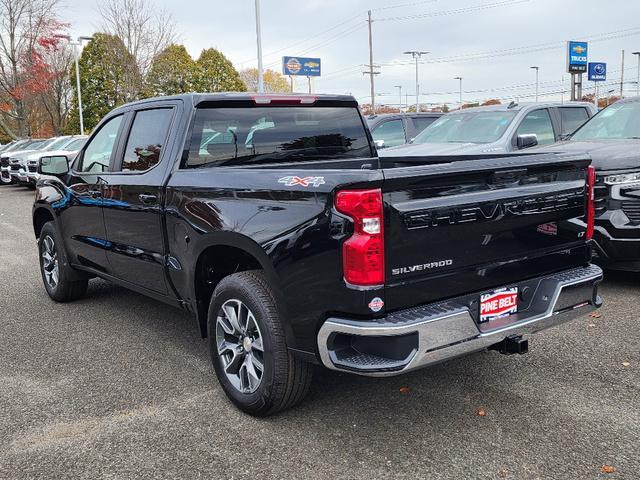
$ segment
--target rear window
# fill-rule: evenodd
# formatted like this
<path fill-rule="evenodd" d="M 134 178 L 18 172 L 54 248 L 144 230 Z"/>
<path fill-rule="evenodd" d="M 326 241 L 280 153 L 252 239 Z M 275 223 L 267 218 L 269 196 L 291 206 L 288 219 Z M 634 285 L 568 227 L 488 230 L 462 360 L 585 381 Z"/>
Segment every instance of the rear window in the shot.
<path fill-rule="evenodd" d="M 201 108 L 197 109 L 186 168 L 292 162 L 321 159 L 369 158 L 372 154 L 363 123 L 356 108 L 348 107 L 277 107 L 234 108 Z"/>

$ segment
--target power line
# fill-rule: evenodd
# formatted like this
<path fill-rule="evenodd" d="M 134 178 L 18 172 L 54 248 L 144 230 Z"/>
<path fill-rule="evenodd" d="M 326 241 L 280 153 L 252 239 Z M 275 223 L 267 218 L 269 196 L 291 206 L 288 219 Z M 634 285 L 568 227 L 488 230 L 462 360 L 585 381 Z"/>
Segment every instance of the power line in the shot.
<path fill-rule="evenodd" d="M 376 21 L 403 21 L 452 15 L 463 13 L 467 13 L 501 7 L 509 6 L 517 4 L 527 3 L 531 0 L 505 0 L 487 4 L 483 4 L 451 10 L 447 10 L 435 12 L 431 12 L 420 14 L 381 18 L 376 19 Z"/>

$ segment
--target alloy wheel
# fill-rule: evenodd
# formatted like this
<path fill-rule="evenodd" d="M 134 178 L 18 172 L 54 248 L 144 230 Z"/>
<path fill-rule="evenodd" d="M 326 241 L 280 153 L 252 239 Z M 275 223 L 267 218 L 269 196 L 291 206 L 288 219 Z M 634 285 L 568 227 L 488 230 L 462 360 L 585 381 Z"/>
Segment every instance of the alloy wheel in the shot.
<path fill-rule="evenodd" d="M 57 251 L 55 242 L 51 236 L 47 235 L 42 242 L 41 256 L 42 258 L 42 269 L 46 283 L 52 290 L 58 285 L 59 279 L 59 268 Z"/>
<path fill-rule="evenodd" d="M 237 299 L 229 299 L 221 306 L 216 321 L 216 341 L 219 360 L 227 378 L 234 387 L 241 393 L 248 394 L 255 392 L 258 388 L 264 374 L 264 349 L 262 336 L 256 318 L 247 305 Z"/>

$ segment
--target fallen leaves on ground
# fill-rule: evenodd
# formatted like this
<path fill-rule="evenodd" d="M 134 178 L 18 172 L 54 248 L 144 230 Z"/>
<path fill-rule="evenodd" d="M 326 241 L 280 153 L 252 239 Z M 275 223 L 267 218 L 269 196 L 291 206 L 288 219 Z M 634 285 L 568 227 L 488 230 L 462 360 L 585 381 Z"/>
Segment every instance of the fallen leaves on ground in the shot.
<path fill-rule="evenodd" d="M 610 465 L 606 464 L 604 464 L 603 466 L 602 464 L 601 471 L 603 473 L 614 473 L 616 470 L 616 468 Z"/>
<path fill-rule="evenodd" d="M 399 389 L 400 393 L 404 394 L 408 394 L 410 392 L 410 388 L 408 387 L 402 387 Z"/>
<path fill-rule="evenodd" d="M 478 408 L 477 410 L 476 408 L 475 415 L 478 416 L 482 417 L 486 416 L 486 412 L 484 408 Z"/>
<path fill-rule="evenodd" d="M 588 315 L 592 318 L 601 318 L 602 315 L 600 313 L 596 312 L 593 312 Z"/>
<path fill-rule="evenodd" d="M 624 361 L 623 363 L 622 361 L 622 366 L 624 367 L 628 367 L 630 366 L 630 362 Z"/>

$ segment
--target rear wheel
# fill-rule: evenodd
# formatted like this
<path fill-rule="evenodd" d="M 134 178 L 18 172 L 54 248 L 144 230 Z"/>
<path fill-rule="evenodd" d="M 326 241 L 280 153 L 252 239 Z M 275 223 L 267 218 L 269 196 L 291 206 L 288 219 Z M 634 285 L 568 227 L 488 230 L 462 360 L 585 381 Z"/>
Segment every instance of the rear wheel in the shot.
<path fill-rule="evenodd" d="M 220 383 L 229 399 L 244 412 L 258 416 L 267 416 L 294 406 L 302 400 L 309 390 L 312 374 L 312 366 L 293 356 L 288 350 L 283 329 L 272 292 L 261 271 L 248 271 L 234 274 L 223 279 L 216 288 L 208 311 L 208 334 L 213 365 Z"/>
<path fill-rule="evenodd" d="M 63 247 L 56 230 L 52 222 L 48 222 L 42 227 L 38 243 L 40 256 L 40 267 L 44 285 L 47 292 L 52 299 L 58 302 L 65 302 L 75 300 L 83 297 L 86 293 L 88 285 L 88 277 L 72 268 L 68 262 Z"/>

